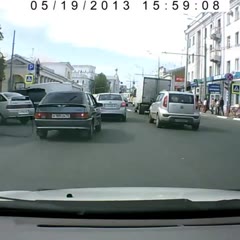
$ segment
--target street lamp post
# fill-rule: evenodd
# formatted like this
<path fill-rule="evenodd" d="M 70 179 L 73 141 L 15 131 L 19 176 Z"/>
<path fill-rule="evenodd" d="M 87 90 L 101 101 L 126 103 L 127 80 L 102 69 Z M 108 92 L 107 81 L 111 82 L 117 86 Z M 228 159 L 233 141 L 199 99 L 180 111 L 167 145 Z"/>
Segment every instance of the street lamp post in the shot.
<path fill-rule="evenodd" d="M 185 77 L 184 88 L 186 92 L 187 90 L 188 75 L 188 68 L 189 54 L 189 32 L 187 35 L 187 45 L 186 60 L 185 73 Z"/>

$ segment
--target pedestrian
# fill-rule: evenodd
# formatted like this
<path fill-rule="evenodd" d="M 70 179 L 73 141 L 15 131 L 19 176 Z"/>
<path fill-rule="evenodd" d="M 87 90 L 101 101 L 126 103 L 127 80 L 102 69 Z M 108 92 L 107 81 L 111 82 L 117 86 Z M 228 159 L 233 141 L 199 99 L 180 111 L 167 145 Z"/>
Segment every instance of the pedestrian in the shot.
<path fill-rule="evenodd" d="M 220 113 L 220 102 L 219 98 L 216 102 L 216 115 L 219 115 Z"/>
<path fill-rule="evenodd" d="M 214 100 L 216 99 L 212 99 L 211 102 L 211 113 L 214 114 L 216 101 Z"/>
<path fill-rule="evenodd" d="M 206 113 L 207 109 L 207 99 L 205 98 L 203 102 L 203 112 Z"/>
<path fill-rule="evenodd" d="M 224 101 L 222 96 L 219 102 L 219 114 L 221 111 L 221 113 L 224 117 Z"/>

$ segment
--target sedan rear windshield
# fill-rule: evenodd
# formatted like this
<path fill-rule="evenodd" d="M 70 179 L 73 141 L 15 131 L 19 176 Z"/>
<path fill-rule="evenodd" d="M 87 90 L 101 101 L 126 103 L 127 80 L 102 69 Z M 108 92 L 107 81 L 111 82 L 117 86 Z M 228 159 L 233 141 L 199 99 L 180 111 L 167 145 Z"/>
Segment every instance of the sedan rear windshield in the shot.
<path fill-rule="evenodd" d="M 170 94 L 169 98 L 169 102 L 172 103 L 177 103 L 190 104 L 194 104 L 194 99 L 193 95 L 177 94 Z"/>
<path fill-rule="evenodd" d="M 117 100 L 122 101 L 122 96 L 117 94 L 101 94 L 103 95 L 99 95 L 99 99 L 100 101 L 103 100 Z"/>
<path fill-rule="evenodd" d="M 42 104 L 57 103 L 68 103 L 81 104 L 85 104 L 85 100 L 84 93 L 80 92 L 79 93 L 75 92 L 69 92 L 71 93 L 63 92 L 53 92 L 55 93 L 50 93 L 43 99 Z"/>

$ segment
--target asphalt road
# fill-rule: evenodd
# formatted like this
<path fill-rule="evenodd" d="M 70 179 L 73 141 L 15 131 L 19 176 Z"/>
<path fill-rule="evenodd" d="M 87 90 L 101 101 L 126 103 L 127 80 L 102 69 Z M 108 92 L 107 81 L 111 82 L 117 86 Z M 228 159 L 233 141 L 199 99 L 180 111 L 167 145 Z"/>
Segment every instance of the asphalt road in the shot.
<path fill-rule="evenodd" d="M 149 124 L 147 115 L 143 116 L 133 112 L 128 112 L 127 122 L 110 121 L 104 122 L 102 132 L 97 134 L 93 140 L 87 141 L 78 134 L 60 134 L 54 133 L 46 140 L 40 140 L 32 131 L 31 124 L 24 126 L 14 122 L 6 126 L 0 126 L 0 190 L 30 190 L 56 188 L 93 187 L 122 187 L 129 186 L 136 187 L 140 186 L 179 187 L 220 188 L 231 189 L 240 189 L 240 148 L 238 143 L 240 134 L 240 122 L 203 116 L 199 132 L 193 131 L 189 128 L 169 128 L 157 129 L 154 124 Z"/>

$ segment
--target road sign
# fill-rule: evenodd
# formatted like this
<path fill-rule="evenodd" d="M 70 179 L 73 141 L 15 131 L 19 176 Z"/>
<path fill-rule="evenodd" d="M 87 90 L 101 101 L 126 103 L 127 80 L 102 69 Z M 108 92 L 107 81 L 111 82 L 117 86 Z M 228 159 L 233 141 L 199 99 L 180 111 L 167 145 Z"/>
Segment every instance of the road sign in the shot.
<path fill-rule="evenodd" d="M 32 63 L 30 64 L 28 64 L 28 69 L 29 71 L 33 71 L 34 69 L 34 64 Z"/>
<path fill-rule="evenodd" d="M 221 89 L 220 84 L 210 84 L 209 83 L 208 88 L 209 93 L 213 93 L 212 92 L 216 93 L 220 93 L 221 91 Z"/>
<path fill-rule="evenodd" d="M 226 79 L 230 81 L 233 80 L 233 74 L 229 73 L 228 72 L 225 76 Z"/>
<path fill-rule="evenodd" d="M 34 80 L 34 76 L 32 75 L 26 75 L 25 78 L 25 83 L 28 84 L 32 84 Z"/>
<path fill-rule="evenodd" d="M 240 84 L 232 84 L 232 94 L 240 94 Z"/>

